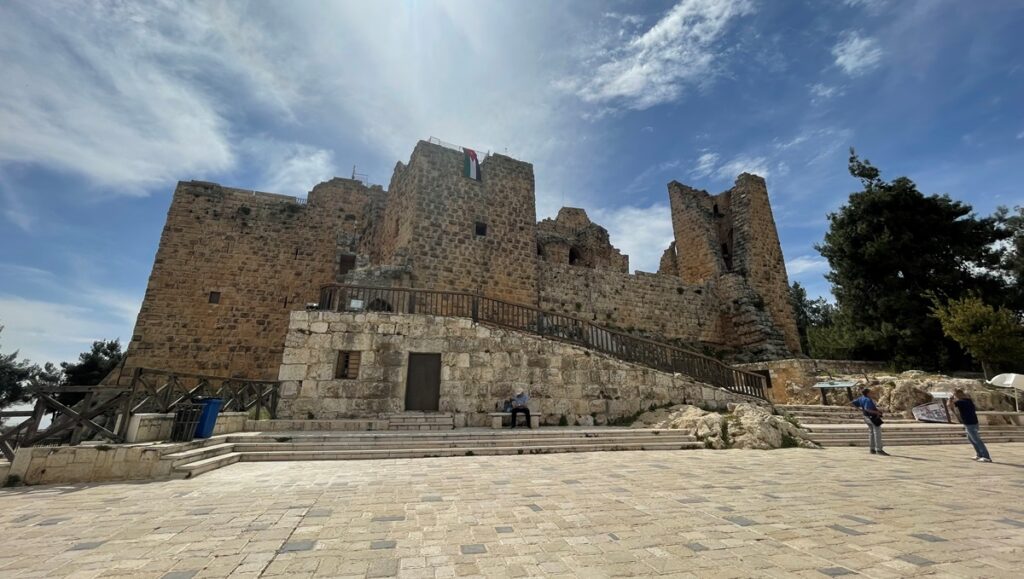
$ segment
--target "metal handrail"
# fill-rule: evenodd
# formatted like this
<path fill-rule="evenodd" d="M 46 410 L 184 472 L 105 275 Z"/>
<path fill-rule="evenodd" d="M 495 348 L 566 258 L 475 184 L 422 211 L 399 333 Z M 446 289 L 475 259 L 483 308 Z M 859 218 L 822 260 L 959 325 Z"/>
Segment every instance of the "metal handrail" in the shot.
<path fill-rule="evenodd" d="M 318 309 L 332 311 L 374 311 L 470 318 L 476 322 L 523 331 L 593 349 L 625 361 L 639 364 L 664 372 L 679 373 L 732 392 L 766 400 L 766 380 L 764 376 L 731 367 L 714 358 L 690 350 L 612 330 L 575 317 L 544 311 L 535 307 L 462 292 L 405 288 L 388 288 L 342 284 L 329 284 L 321 287 Z"/>

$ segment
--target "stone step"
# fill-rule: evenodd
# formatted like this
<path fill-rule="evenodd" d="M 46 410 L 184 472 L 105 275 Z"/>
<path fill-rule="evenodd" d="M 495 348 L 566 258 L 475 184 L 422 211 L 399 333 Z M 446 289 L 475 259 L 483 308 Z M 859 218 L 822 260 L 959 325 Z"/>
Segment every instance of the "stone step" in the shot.
<path fill-rule="evenodd" d="M 231 452 L 234 446 L 233 444 L 224 442 L 224 443 L 203 446 L 180 452 L 169 454 L 163 456 L 172 460 L 172 467 L 176 467 L 184 464 L 193 463 L 204 459 L 229 453 Z"/>
<path fill-rule="evenodd" d="M 241 461 L 294 461 L 317 460 L 355 460 L 467 456 L 546 454 L 576 452 L 662 450 L 684 450 L 705 448 L 702 443 L 692 442 L 648 443 L 635 442 L 634 443 L 592 445 L 549 445 L 514 447 L 417 448 L 388 450 L 384 449 L 336 451 L 269 451 L 241 452 Z"/>
<path fill-rule="evenodd" d="M 484 429 L 437 432 L 355 432 L 351 433 L 331 432 L 275 432 L 245 433 L 228 435 L 226 442 L 239 443 L 249 443 L 259 441 L 292 442 L 376 442 L 402 440 L 429 441 L 474 440 L 491 440 L 505 438 L 520 438 L 529 439 L 551 437 L 571 438 L 630 437 L 640 437 L 685 434 L 680 431 L 668 429 L 644 429 L 610 428 L 585 430 L 550 428 L 531 429 L 519 428 L 514 430 L 506 428 L 499 430 Z"/>
<path fill-rule="evenodd" d="M 959 444 L 968 445 L 966 438 L 919 437 L 908 438 L 904 437 L 883 437 L 883 443 L 884 447 L 894 446 L 932 445 L 949 444 Z M 815 441 L 824 447 L 866 447 L 869 443 L 867 436 L 855 438 Z M 1013 439 L 993 438 L 984 438 L 985 444 L 1024 442 L 1024 438 Z"/>
<path fill-rule="evenodd" d="M 477 440 L 455 441 L 392 441 L 355 443 L 291 442 L 243 442 L 233 444 L 235 452 L 290 451 L 321 451 L 330 452 L 348 450 L 397 450 L 423 448 L 439 449 L 450 448 L 519 448 L 533 446 L 601 446 L 621 444 L 673 444 L 698 442 L 690 435 L 663 436 L 644 437 L 565 438 Z"/>
<path fill-rule="evenodd" d="M 192 478 L 201 474 L 238 462 L 241 458 L 241 453 L 230 452 L 228 453 L 181 465 L 172 468 L 172 474 L 177 478 Z"/>
<path fill-rule="evenodd" d="M 300 431 L 341 432 L 387 431 L 389 423 L 387 419 L 350 419 L 328 420 L 276 419 L 272 420 L 246 420 L 246 431 L 267 432 Z"/>
<path fill-rule="evenodd" d="M 924 432 L 942 432 L 946 431 L 964 433 L 964 426 L 960 424 L 950 424 L 921 422 L 901 423 L 886 422 L 882 427 L 883 431 Z M 867 431 L 867 425 L 862 422 L 858 424 L 804 424 L 804 429 L 813 432 L 844 432 Z M 995 424 L 990 426 L 982 426 L 981 430 L 983 437 L 985 432 L 1019 432 L 1024 433 L 1024 427 L 1011 424 Z"/>

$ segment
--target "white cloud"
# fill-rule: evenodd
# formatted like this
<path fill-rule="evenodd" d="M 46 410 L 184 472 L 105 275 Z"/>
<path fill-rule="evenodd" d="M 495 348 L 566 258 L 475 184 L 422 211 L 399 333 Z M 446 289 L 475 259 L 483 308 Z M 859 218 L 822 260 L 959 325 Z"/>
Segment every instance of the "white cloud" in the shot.
<path fill-rule="evenodd" d="M 829 265 L 827 260 L 819 256 L 807 255 L 803 255 L 786 262 L 787 273 L 791 276 L 798 276 L 811 273 L 823 273 L 829 271 Z"/>
<path fill-rule="evenodd" d="M 262 174 L 257 189 L 269 192 L 297 196 L 304 196 L 318 183 L 328 180 L 337 175 L 331 151 L 296 143 L 284 143 L 267 139 L 250 139 L 244 143 L 243 148 L 255 161 L 255 165 L 262 168 Z"/>
<path fill-rule="evenodd" d="M 826 85 L 819 83 L 810 86 L 810 92 L 812 96 L 812 102 L 818 103 L 838 96 L 842 96 L 845 92 L 839 87 Z"/>
<path fill-rule="evenodd" d="M 849 31 L 843 34 L 839 42 L 833 47 L 831 52 L 835 59 L 835 64 L 841 68 L 845 73 L 851 76 L 860 76 L 877 67 L 882 59 L 883 52 L 876 39 L 862 36 L 858 31 Z"/>
<path fill-rule="evenodd" d="M 46 361 L 57 362 L 74 359 L 83 349 L 95 340 L 121 338 L 123 346 L 127 346 L 143 296 L 95 283 L 87 272 L 95 273 L 96 265 L 86 260 L 72 257 L 71 271 L 64 275 L 58 275 L 48 270 L 10 263 L 0 263 L 0 276 L 15 281 L 27 290 L 23 294 L 48 296 L 44 298 L 0 294 L 0 324 L 6 327 L 0 339 L 4 344 L 4 351 L 14 348 L 21 350 L 21 355 L 41 364 Z"/>
<path fill-rule="evenodd" d="M 712 73 L 720 58 L 718 43 L 731 23 L 738 18 L 754 11 L 751 0 L 681 0 L 663 17 L 648 30 L 625 43 L 596 49 L 597 67 L 559 84 L 587 102 L 605 105 L 607 111 L 618 108 L 641 109 L 676 100 L 686 86 L 699 84 Z"/>
<path fill-rule="evenodd" d="M 0 23 L 0 58 L 4 72 L 0 93 L 0 163 L 35 164 L 88 177 L 94 184 L 136 192 L 144 187 L 181 176 L 226 168 L 234 161 L 225 132 L 225 121 L 216 104 L 200 87 L 203 82 L 188 76 L 198 72 L 180 64 L 178 52 L 188 52 L 181 37 L 216 33 L 207 23 L 178 14 L 169 7 L 105 3 L 84 5 L 55 2 L 9 4 Z"/>
<path fill-rule="evenodd" d="M 128 338 L 123 325 L 105 318 L 104 313 L 92 308 L 62 303 L 28 299 L 22 297 L 0 294 L 0 325 L 4 325 L 4 331 L 0 336 L 5 354 L 16 347 L 19 351 L 19 357 L 26 358 L 35 363 L 70 361 L 76 359 L 78 354 L 88 348 L 94 340 L 119 338 Z M 128 345 L 122 339 L 122 346 Z"/>
<path fill-rule="evenodd" d="M 629 256 L 631 269 L 656 273 L 663 252 L 674 239 L 670 208 L 665 204 L 655 204 L 648 207 L 627 206 L 618 208 L 604 208 L 593 211 L 591 217 L 592 221 L 608 229 L 612 245 Z"/>
<path fill-rule="evenodd" d="M 750 156 L 740 155 L 720 166 L 717 171 L 718 177 L 725 180 L 733 180 L 742 173 L 750 173 L 761 177 L 768 181 L 771 174 L 769 167 L 771 163 L 766 157 L 760 156 Z"/>
<path fill-rule="evenodd" d="M 690 174 L 697 178 L 704 178 L 712 173 L 719 158 L 718 153 L 708 152 L 699 156 L 696 162 L 696 165 Z"/>

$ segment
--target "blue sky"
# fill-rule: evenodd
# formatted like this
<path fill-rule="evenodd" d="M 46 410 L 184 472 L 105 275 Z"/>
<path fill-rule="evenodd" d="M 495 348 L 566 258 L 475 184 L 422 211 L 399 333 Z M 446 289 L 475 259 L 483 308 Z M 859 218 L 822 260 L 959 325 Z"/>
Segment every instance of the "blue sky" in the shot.
<path fill-rule="evenodd" d="M 791 279 L 803 282 L 813 295 L 828 294 L 824 262 L 812 248 L 824 235 L 827 213 L 839 207 L 858 183 L 846 174 L 847 148 L 854 146 L 890 177 L 909 175 L 927 193 L 948 193 L 987 215 L 998 205 L 1024 205 L 1024 39 L 1024 4 L 1014 0 L 835 0 L 679 0 L 641 3 L 589 0 L 554 2 L 425 1 L 329 2 L 55 2 L 26 0 L 0 3 L 0 285 L 0 344 L 38 362 L 70 359 L 100 337 L 129 340 L 175 182 L 192 179 L 301 196 L 317 182 L 357 170 L 386 187 L 395 162 L 407 159 L 416 141 L 432 136 L 472 148 L 502 152 L 535 164 L 539 218 L 552 216 L 562 204 L 584 207 L 631 259 L 631 268 L 652 271 L 672 236 L 665 183 L 673 179 L 718 193 L 745 170 L 763 175 L 768 182 Z"/>

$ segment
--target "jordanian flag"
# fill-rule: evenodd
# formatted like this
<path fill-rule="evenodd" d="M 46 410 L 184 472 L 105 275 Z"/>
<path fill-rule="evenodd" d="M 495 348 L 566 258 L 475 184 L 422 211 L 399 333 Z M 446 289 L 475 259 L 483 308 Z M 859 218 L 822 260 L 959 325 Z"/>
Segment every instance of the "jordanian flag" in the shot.
<path fill-rule="evenodd" d="M 479 163 L 476 152 L 472 149 L 464 148 L 464 176 L 476 180 L 480 181 L 480 170 Z"/>

